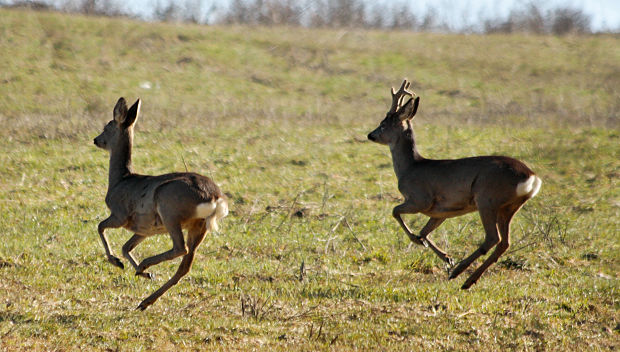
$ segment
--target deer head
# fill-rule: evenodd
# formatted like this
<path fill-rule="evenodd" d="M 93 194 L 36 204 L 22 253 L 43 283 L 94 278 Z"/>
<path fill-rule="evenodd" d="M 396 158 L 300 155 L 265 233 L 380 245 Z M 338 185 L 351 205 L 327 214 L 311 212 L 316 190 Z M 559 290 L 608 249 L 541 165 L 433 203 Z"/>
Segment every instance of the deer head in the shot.
<path fill-rule="evenodd" d="M 113 110 L 113 118 L 104 128 L 103 132 L 94 139 L 94 144 L 98 147 L 106 150 L 111 151 L 114 146 L 121 144 L 121 141 L 132 139 L 133 133 L 133 126 L 137 119 L 139 114 L 141 102 L 139 98 L 128 110 L 125 99 L 121 97 L 116 104 Z"/>
<path fill-rule="evenodd" d="M 419 97 L 414 97 L 415 93 L 408 91 L 410 84 L 405 78 L 399 90 L 395 92 L 393 86 L 391 90 L 392 98 L 391 107 L 386 116 L 375 130 L 368 134 L 368 139 L 375 142 L 388 145 L 392 144 L 410 127 L 409 122 L 416 114 L 419 103 Z M 412 97 L 403 105 L 402 102 L 406 96 Z"/>

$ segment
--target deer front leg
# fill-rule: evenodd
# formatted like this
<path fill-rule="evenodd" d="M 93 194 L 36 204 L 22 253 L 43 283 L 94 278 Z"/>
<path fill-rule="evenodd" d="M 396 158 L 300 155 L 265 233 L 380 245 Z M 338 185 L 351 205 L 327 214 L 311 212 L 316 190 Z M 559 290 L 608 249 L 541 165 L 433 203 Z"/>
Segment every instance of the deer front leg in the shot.
<path fill-rule="evenodd" d="M 439 256 L 441 260 L 447 263 L 450 267 L 454 265 L 454 260 L 444 251 L 435 245 L 434 242 L 427 238 L 428 235 L 441 224 L 445 221 L 445 218 L 430 218 L 427 223 L 420 232 L 420 238 L 425 241 L 432 250 Z"/>
<path fill-rule="evenodd" d="M 413 204 L 405 202 L 406 203 L 401 204 L 397 206 L 393 209 L 393 216 L 397 221 L 406 233 L 411 241 L 414 243 L 422 245 L 427 246 L 426 241 L 412 233 L 411 231 L 402 219 L 401 214 L 414 214 L 419 212 L 418 208 Z"/>
<path fill-rule="evenodd" d="M 138 265 L 135 260 L 131 253 L 131 252 L 137 245 L 143 241 L 146 237 L 138 234 L 134 234 L 122 247 L 123 256 L 129 261 L 136 271 L 136 275 L 151 279 L 155 278 L 153 274 L 144 272 L 138 273 Z"/>
<path fill-rule="evenodd" d="M 106 219 L 99 223 L 98 228 L 98 232 L 100 236 L 106 255 L 108 261 L 115 266 L 116 266 L 124 270 L 124 266 L 120 259 L 114 256 L 111 251 L 108 244 L 106 236 L 104 232 L 106 228 L 118 228 L 124 225 L 124 221 L 119 219 L 112 214 Z"/>

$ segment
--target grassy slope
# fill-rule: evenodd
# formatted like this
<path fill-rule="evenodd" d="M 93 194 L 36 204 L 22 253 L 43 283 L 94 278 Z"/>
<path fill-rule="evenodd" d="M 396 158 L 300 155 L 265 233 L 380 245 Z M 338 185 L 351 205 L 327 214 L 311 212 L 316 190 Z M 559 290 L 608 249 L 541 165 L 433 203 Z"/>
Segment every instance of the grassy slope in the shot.
<path fill-rule="evenodd" d="M 313 349 L 336 347 L 343 349 L 543 349 L 548 350 L 617 349 L 619 316 L 619 176 L 620 44 L 617 37 L 567 37 L 475 36 L 266 28 L 183 26 L 0 10 L 0 209 L 0 346 L 4 349 L 217 349 Z M 387 108 L 390 88 L 406 75 L 423 100 L 415 125 L 422 154 L 436 158 L 489 154 L 509 154 L 527 161 L 544 179 L 542 193 L 526 205 L 513 222 L 513 248 L 469 292 L 458 290 L 466 275 L 450 282 L 441 263 L 429 250 L 411 247 L 390 214 L 399 197 L 387 148 L 365 142 L 365 134 L 375 127 Z M 134 166 L 143 174 L 189 169 L 213 176 L 234 202 L 219 234 L 211 235 L 200 248 L 192 273 L 143 314 L 132 309 L 174 271 L 178 261 L 153 268 L 159 279 L 151 283 L 106 263 L 95 225 L 108 215 L 103 200 L 106 188 L 107 156 L 91 145 L 119 96 L 144 99 L 143 112 L 137 127 Z M 450 253 L 460 259 L 474 250 L 483 237 L 477 214 L 447 221 L 432 236 Z M 169 238 L 161 236 L 147 240 L 135 250 L 139 258 L 169 248 Z M 115 252 L 130 235 L 122 229 L 109 232 Z M 423 217 L 411 216 L 412 227 L 422 228 Z M 298 281 L 301 262 L 305 267 L 304 280 Z M 302 218 L 290 215 L 305 208 Z"/>

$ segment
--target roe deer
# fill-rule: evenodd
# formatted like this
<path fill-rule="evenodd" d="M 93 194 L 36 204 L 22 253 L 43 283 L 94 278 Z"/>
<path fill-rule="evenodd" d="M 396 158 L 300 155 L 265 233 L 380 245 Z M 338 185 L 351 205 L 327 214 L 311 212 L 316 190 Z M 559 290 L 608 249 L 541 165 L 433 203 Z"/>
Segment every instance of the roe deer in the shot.
<path fill-rule="evenodd" d="M 120 98 L 113 110 L 113 118 L 104 128 L 103 132 L 93 140 L 95 145 L 110 152 L 109 183 L 105 201 L 112 214 L 97 226 L 109 262 L 123 270 L 124 265 L 110 250 L 104 233 L 105 229 L 123 227 L 135 233 L 122 247 L 123 255 L 135 269 L 137 275 L 151 279 L 152 275 L 144 271 L 153 265 L 182 256 L 182 260 L 176 273 L 160 288 L 140 303 L 138 309 L 144 310 L 189 272 L 197 248 L 208 230 L 217 230 L 217 221 L 228 214 L 228 207 L 226 198 L 215 183 L 207 177 L 191 172 L 166 174 L 157 176 L 142 175 L 133 173 L 131 159 L 133 140 L 133 127 L 138 117 L 141 103 L 139 99 L 128 109 L 124 98 Z M 166 232 L 170 234 L 174 248 L 163 253 L 146 258 L 138 265 L 130 252 L 147 237 Z M 184 240 L 183 229 L 188 229 L 187 245 Z"/>
<path fill-rule="evenodd" d="M 523 163 L 513 158 L 502 156 L 481 156 L 450 160 L 437 160 L 422 158 L 417 149 L 411 121 L 417 110 L 420 98 L 408 91 L 410 83 L 405 79 L 397 93 L 392 87 L 392 105 L 386 116 L 377 128 L 368 135 L 369 140 L 389 146 L 392 156 L 394 170 L 398 180 L 398 188 L 404 197 L 404 203 L 393 208 L 393 215 L 412 242 L 429 247 L 444 261 L 453 266 L 454 262 L 444 251 L 436 246 L 427 236 L 447 218 L 454 217 L 478 210 L 485 230 L 485 241 L 476 251 L 453 268 L 449 276 L 450 280 L 455 278 L 465 270 L 471 263 L 497 245 L 496 249 L 464 283 L 461 289 L 467 289 L 476 282 L 488 267 L 497 261 L 510 245 L 510 223 L 512 218 L 525 202 L 537 194 L 541 185 L 541 179 Z M 418 236 L 414 235 L 402 219 L 400 215 L 422 213 L 430 218 Z M 412 97 L 403 105 L 402 103 L 406 95 Z"/>

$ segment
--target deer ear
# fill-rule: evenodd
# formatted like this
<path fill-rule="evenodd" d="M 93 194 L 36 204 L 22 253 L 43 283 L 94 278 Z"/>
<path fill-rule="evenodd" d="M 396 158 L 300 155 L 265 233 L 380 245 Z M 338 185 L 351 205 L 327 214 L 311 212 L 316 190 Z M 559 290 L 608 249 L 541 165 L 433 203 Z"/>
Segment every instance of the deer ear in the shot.
<path fill-rule="evenodd" d="M 133 125 L 137 119 L 140 111 L 141 101 L 140 99 L 137 99 L 135 103 L 129 108 L 127 112 L 126 117 L 123 123 L 123 127 L 127 128 Z"/>
<path fill-rule="evenodd" d="M 120 124 L 124 121 L 127 114 L 127 105 L 125 100 L 122 96 L 117 102 L 113 110 L 113 117 L 116 122 Z"/>
<path fill-rule="evenodd" d="M 407 119 L 412 119 L 415 115 L 417 111 L 420 99 L 419 97 L 414 97 L 416 98 L 410 99 L 405 104 L 399 111 L 400 115 L 399 116 L 402 121 L 406 120 Z"/>

